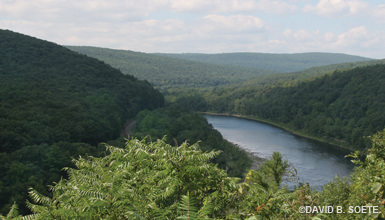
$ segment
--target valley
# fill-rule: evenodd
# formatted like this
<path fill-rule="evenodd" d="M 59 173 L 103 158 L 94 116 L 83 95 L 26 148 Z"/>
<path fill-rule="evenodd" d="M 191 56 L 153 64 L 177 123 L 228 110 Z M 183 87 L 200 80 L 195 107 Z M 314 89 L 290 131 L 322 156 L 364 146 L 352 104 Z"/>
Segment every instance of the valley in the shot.
<path fill-rule="evenodd" d="M 298 209 L 300 204 L 355 206 L 373 204 L 384 214 L 384 176 L 385 117 L 383 110 L 385 106 L 385 61 L 343 54 L 318 53 L 288 54 L 237 53 L 221 54 L 153 54 L 104 48 L 64 46 L 7 30 L 0 30 L 0 157 L 2 162 L 0 166 L 0 217 L 42 219 L 79 219 L 183 218 L 187 212 L 206 218 L 231 218 L 248 219 L 267 218 L 280 219 L 284 218 L 301 219 Z M 298 179 L 306 169 L 328 167 L 329 171 L 339 168 L 330 161 L 322 164 L 298 164 L 298 172 L 287 160 L 287 154 L 272 145 L 282 145 L 271 142 L 258 151 L 271 147 L 258 170 L 250 170 L 252 159 L 245 150 L 229 141 L 224 133 L 220 133 L 201 112 L 243 116 L 270 123 L 296 133 L 348 148 L 357 167 L 349 176 L 331 178 L 316 174 L 323 186 L 314 190 L 314 185 Z M 290 160 L 312 161 L 310 154 L 301 159 L 298 155 L 313 148 L 302 147 Z M 324 150 L 331 147 L 320 143 L 320 150 L 313 152 L 312 156 L 324 156 Z M 296 179 L 288 188 L 280 185 L 286 176 Z M 301 145 L 305 139 L 298 138 L 294 145 Z M 251 140 L 257 144 L 261 144 L 261 138 Z M 360 217 L 360 213 L 343 217 Z M 252 128 L 255 137 L 259 129 Z M 327 158 L 333 160 L 333 154 L 327 154 Z M 315 212 L 309 217 L 320 217 Z M 333 220 L 341 216 L 331 215 Z M 233 125 L 223 122 L 228 127 Z"/>

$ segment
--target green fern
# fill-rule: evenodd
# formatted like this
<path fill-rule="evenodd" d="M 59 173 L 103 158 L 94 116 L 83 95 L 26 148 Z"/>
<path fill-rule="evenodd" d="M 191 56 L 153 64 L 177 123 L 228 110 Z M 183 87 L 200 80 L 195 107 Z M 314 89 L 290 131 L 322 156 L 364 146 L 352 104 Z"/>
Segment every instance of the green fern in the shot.
<path fill-rule="evenodd" d="M 182 212 L 184 212 L 185 215 L 177 217 L 179 218 L 177 219 L 184 219 L 193 220 L 197 219 L 197 213 L 198 209 L 196 206 L 196 202 L 188 195 L 183 195 L 182 198 L 181 202 L 179 207 Z"/>
<path fill-rule="evenodd" d="M 8 212 L 7 216 L 4 216 L 0 214 L 0 220 L 12 220 L 10 219 L 15 220 L 22 219 L 22 216 L 20 216 L 18 211 L 18 207 L 16 203 L 14 203 L 11 207 L 9 212 Z"/>
<path fill-rule="evenodd" d="M 205 205 L 203 206 L 199 209 L 197 206 L 197 201 L 192 197 L 188 194 L 182 196 L 180 205 L 179 206 L 179 210 L 184 214 L 180 216 L 178 216 L 178 219 L 196 220 L 199 219 L 210 219 L 208 216 L 213 213 L 212 212 L 212 205 Z"/>

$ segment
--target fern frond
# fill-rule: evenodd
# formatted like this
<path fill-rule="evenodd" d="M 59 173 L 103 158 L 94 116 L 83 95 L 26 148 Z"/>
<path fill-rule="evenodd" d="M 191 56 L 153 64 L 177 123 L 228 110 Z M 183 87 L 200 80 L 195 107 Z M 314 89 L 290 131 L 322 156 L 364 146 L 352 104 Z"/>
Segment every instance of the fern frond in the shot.
<path fill-rule="evenodd" d="M 6 219 L 14 219 L 18 217 L 19 217 L 18 207 L 16 203 L 14 201 L 14 203 L 11 207 L 9 212 L 6 217 Z"/>
<path fill-rule="evenodd" d="M 95 198 L 101 200 L 103 200 L 107 198 L 107 196 L 103 193 L 99 191 L 87 190 L 79 190 L 80 195 L 87 197 Z"/>
<path fill-rule="evenodd" d="M 35 214 L 33 215 L 29 215 L 26 217 L 30 218 L 34 219 L 33 218 L 37 219 L 41 216 L 45 214 L 46 215 L 48 214 L 48 210 L 46 206 L 37 205 L 33 204 L 28 201 L 26 201 L 26 206 Z"/>
<path fill-rule="evenodd" d="M 109 145 L 105 144 L 106 150 L 112 153 L 124 153 L 125 151 L 125 149 L 116 147 Z"/>
<path fill-rule="evenodd" d="M 35 214 L 31 214 L 29 215 L 24 216 L 20 219 L 25 220 L 32 220 L 39 219 L 39 216 L 41 215 Z"/>
<path fill-rule="evenodd" d="M 198 213 L 198 209 L 196 205 L 196 201 L 188 194 L 187 195 L 183 195 L 180 203 L 179 208 L 185 215 L 181 216 L 178 216 L 178 219 L 189 219 L 187 220 L 197 219 Z"/>
<path fill-rule="evenodd" d="M 30 191 L 29 192 L 30 197 L 37 203 L 39 203 L 43 205 L 49 205 L 53 202 L 52 201 L 49 197 L 44 196 L 32 188 L 29 188 Z"/>
<path fill-rule="evenodd" d="M 200 219 L 205 218 L 205 219 L 209 218 L 207 216 L 213 213 L 213 204 L 211 203 L 207 204 L 205 204 L 198 212 L 198 216 Z"/>

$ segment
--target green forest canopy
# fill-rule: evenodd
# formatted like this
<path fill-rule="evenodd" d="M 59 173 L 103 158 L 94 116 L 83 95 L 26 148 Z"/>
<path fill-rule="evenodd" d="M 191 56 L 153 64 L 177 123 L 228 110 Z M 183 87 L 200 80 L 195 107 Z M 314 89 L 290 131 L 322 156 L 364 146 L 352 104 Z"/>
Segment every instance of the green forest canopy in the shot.
<path fill-rule="evenodd" d="M 143 53 L 124 50 L 116 50 L 104 48 L 71 46 L 66 46 L 71 50 L 99 59 L 122 71 L 123 73 L 135 76 L 140 79 L 149 81 L 154 87 L 164 91 L 171 88 L 200 88 L 211 87 L 221 85 L 229 85 L 238 82 L 244 81 L 255 77 L 274 73 L 274 71 L 253 68 L 239 67 L 235 67 L 227 65 L 221 65 L 190 61 Z"/>
<path fill-rule="evenodd" d="M 244 67 L 263 69 L 279 72 L 295 72 L 314 67 L 342 63 L 348 63 L 362 61 L 368 61 L 372 59 L 368 58 L 338 53 L 321 53 L 317 52 L 309 53 L 283 54 L 261 53 L 243 53 L 232 53 L 210 54 L 188 53 L 177 54 L 157 53 L 157 55 L 176 58 L 184 60 L 196 61 L 206 63 L 237 66 Z"/>
<path fill-rule="evenodd" d="M 359 67 L 344 71 L 337 71 L 308 81 L 297 81 L 288 85 L 282 84 L 278 85 L 272 84 L 264 86 L 253 86 L 250 82 L 249 86 L 219 88 L 206 92 L 202 97 L 206 100 L 205 111 L 238 114 L 255 117 L 304 134 L 330 141 L 337 140 L 337 144 L 344 145 L 351 148 L 364 148 L 367 144 L 364 137 L 375 133 L 385 128 L 385 116 L 383 112 L 385 105 L 385 64 L 377 64 L 370 66 Z"/>
<path fill-rule="evenodd" d="M 65 166 L 70 165 L 70 158 L 85 154 L 94 155 L 101 152 L 97 147 L 98 142 L 116 139 L 119 135 L 124 123 L 143 109 L 154 109 L 164 106 L 164 99 L 161 93 L 153 88 L 149 83 L 138 80 L 132 76 L 126 75 L 98 60 L 81 55 L 53 43 L 5 30 L 0 30 L 0 180 L 0 201 L 2 212 L 14 202 L 23 203 L 27 197 L 27 187 L 32 186 L 40 189 L 60 179 L 60 170 Z"/>

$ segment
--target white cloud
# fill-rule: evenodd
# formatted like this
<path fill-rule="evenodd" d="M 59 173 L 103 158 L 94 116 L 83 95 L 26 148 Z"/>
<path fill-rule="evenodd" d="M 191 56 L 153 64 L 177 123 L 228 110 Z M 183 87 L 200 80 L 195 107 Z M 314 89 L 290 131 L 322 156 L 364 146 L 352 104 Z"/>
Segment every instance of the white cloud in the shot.
<path fill-rule="evenodd" d="M 338 47 L 355 47 L 359 46 L 360 47 L 366 44 L 368 47 L 367 43 L 374 40 L 375 42 L 375 36 L 368 32 L 368 30 L 363 26 L 359 27 L 358 27 L 351 29 L 345 33 L 338 35 L 338 39 L 335 44 Z"/>
<path fill-rule="evenodd" d="M 235 34 L 251 32 L 254 33 L 262 31 L 265 29 L 265 25 L 263 21 L 257 17 L 244 15 L 220 16 L 222 15 L 208 15 L 204 17 L 203 25 L 206 32 L 213 33 L 230 33 Z"/>
<path fill-rule="evenodd" d="M 380 20 L 376 20 L 381 23 L 385 23 L 385 5 L 379 5 L 373 9 L 373 11 L 372 16 Z"/>
<path fill-rule="evenodd" d="M 367 10 L 369 6 L 368 4 L 362 1 L 354 0 L 320 0 L 318 4 L 314 6 L 315 5 L 307 5 L 303 8 L 303 12 L 308 13 L 316 13 L 316 14 L 328 17 L 343 16 L 343 15 L 356 14 L 367 11 Z"/>
<path fill-rule="evenodd" d="M 127 49 L 144 52 L 153 51 L 157 51 L 160 47 L 166 46 L 162 49 L 172 48 L 175 44 L 188 41 L 188 37 L 191 32 L 190 26 L 181 20 L 171 19 L 160 21 L 161 20 L 147 19 L 149 20 L 136 21 L 117 24 L 101 24 L 100 29 L 88 29 L 89 33 L 86 33 L 84 28 L 80 28 L 76 30 L 71 31 L 71 35 L 67 35 L 66 42 L 62 42 L 61 44 L 72 45 L 84 45 L 84 39 L 88 37 L 87 45 L 105 45 L 105 47 L 120 49 Z M 71 36 L 76 36 L 79 38 L 71 38 Z"/>
<path fill-rule="evenodd" d="M 151 4 L 147 6 L 148 1 L 144 0 L 136 2 L 132 1 L 104 0 L 57 0 L 53 1 L 49 0 L 36 0 L 32 1 L 18 0 L 13 1 L 0 1 L 0 11 L 2 17 L 9 17 L 21 19 L 32 20 L 59 21 L 65 21 L 70 22 L 74 20 L 79 21 L 102 21 L 100 20 L 109 21 L 130 20 L 138 20 L 146 17 L 153 8 Z"/>
<path fill-rule="evenodd" d="M 36 0 L 31 1 L 23 0 L 5 1 L 0 1 L 0 14 L 3 19 L 8 18 L 39 21 L 62 23 L 78 22 L 111 22 L 134 21 L 147 19 L 152 12 L 162 11 L 172 13 L 191 13 L 199 16 L 210 14 L 232 13 L 245 12 L 254 13 L 263 11 L 264 12 L 276 14 L 287 14 L 294 13 L 298 8 L 295 6 L 280 0 L 261 0 L 257 1 L 253 0 L 214 0 L 210 1 L 204 0 L 140 0 L 142 1 L 129 0 Z"/>
<path fill-rule="evenodd" d="M 267 12 L 275 14 L 282 14 L 280 15 L 288 14 L 292 14 L 298 11 L 298 7 L 294 5 L 288 3 L 284 1 L 279 1 L 265 0 L 261 0 L 256 3 L 255 9 L 261 11 Z"/>
<path fill-rule="evenodd" d="M 294 31 L 290 29 L 288 29 L 283 32 L 283 35 L 287 41 L 294 42 L 296 42 L 296 44 L 311 44 L 317 48 L 318 48 L 317 44 L 320 44 L 319 45 L 332 42 L 336 38 L 334 34 L 330 32 L 322 33 L 322 32 L 318 30 L 311 32 L 301 29 L 303 30 L 298 30 Z"/>
<path fill-rule="evenodd" d="M 183 0 L 185 1 L 177 0 L 161 0 L 157 2 L 159 2 L 162 7 L 173 11 L 180 12 L 191 12 L 199 14 L 209 13 L 215 13 L 238 12 L 250 12 L 263 11 L 268 13 L 279 14 L 289 14 L 294 12 L 298 10 L 297 6 L 293 5 L 281 0 L 258 0 L 260 1 L 252 0 L 213 0 L 209 1 L 205 0 Z"/>
<path fill-rule="evenodd" d="M 289 29 L 288 29 L 284 31 L 283 34 L 287 39 L 289 39 L 300 42 L 308 42 L 314 40 L 314 33 L 306 32 L 308 31 L 304 30 L 293 31 Z"/>
<path fill-rule="evenodd" d="M 162 8 L 164 8 L 168 10 L 179 12 L 193 12 L 198 13 L 200 12 L 205 13 L 209 10 L 212 10 L 213 6 L 217 5 L 217 1 L 213 1 L 197 0 L 193 1 L 189 0 L 182 1 L 174 0 L 166 0 L 164 1 L 159 1 Z"/>
<path fill-rule="evenodd" d="M 318 51 L 325 52 L 332 52 L 353 54 L 370 57 L 381 57 L 382 52 L 379 51 L 380 48 L 385 49 L 382 43 L 385 39 L 385 32 L 370 33 L 365 26 L 360 26 L 351 29 L 339 34 L 328 32 L 315 31 L 311 32 L 304 30 L 295 30 L 287 29 L 282 34 L 283 38 L 280 42 L 283 49 L 294 52 L 305 52 L 303 51 L 314 52 Z"/>

